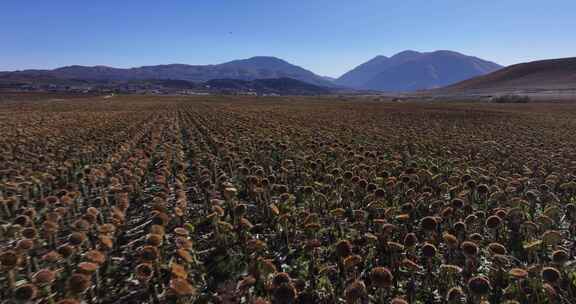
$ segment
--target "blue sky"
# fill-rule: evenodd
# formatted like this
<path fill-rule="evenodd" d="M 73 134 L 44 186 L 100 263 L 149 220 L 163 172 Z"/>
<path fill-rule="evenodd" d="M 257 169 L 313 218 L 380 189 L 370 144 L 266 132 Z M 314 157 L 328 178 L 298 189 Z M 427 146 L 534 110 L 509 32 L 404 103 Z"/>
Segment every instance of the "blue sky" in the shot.
<path fill-rule="evenodd" d="M 33 68 L 50 68 L 74 64 L 126 67 L 168 63 L 209 64 L 259 55 L 277 56 L 322 75 L 336 76 L 379 54 L 388 55 L 407 49 L 422 51 L 449 49 L 491 60 L 504 65 L 539 59 L 576 56 L 576 0 L 489 0 L 477 1 L 455 0 L 291 0 L 287 1 L 273 0 L 113 0 L 84 1 L 76 0 L 1 0 L 0 5 L 0 71 Z"/>

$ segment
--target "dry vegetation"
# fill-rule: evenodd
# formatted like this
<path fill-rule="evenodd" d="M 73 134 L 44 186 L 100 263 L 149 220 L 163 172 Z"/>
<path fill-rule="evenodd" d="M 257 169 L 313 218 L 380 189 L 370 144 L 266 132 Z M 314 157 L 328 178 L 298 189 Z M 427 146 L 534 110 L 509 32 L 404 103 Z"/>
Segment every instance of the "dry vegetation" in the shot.
<path fill-rule="evenodd" d="M 574 303 L 576 299 L 576 195 L 576 108 L 568 105 L 406 104 L 334 101 L 325 99 L 116 97 L 8 103 L 0 106 L 0 298 L 6 303 L 459 303 Z"/>

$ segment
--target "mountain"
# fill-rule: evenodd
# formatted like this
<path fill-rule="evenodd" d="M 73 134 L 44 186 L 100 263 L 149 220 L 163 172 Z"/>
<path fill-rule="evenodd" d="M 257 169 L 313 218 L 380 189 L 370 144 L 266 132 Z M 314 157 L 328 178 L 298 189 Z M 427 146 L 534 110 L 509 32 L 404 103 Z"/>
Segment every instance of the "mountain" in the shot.
<path fill-rule="evenodd" d="M 177 64 L 146 66 L 126 69 L 101 66 L 70 66 L 49 70 L 26 70 L 0 74 L 0 78 L 17 80 L 21 79 L 40 78 L 75 79 L 106 81 L 118 81 L 160 79 L 182 80 L 194 82 L 203 82 L 215 79 L 233 79 L 250 80 L 268 78 L 291 78 L 321 86 L 335 86 L 329 81 L 305 69 L 287 62 L 281 59 L 273 57 L 258 56 L 247 59 L 237 60 L 215 65 L 197 65 Z"/>
<path fill-rule="evenodd" d="M 335 84 L 361 89 L 388 91 L 415 91 L 446 86 L 454 83 L 498 70 L 502 67 L 495 63 L 483 60 L 479 58 L 465 55 L 451 51 L 439 51 L 422 53 L 409 50 L 398 53 L 390 58 L 383 56 L 378 56 L 346 73 L 336 80 Z"/>
<path fill-rule="evenodd" d="M 572 58 L 566 58 L 536 61 L 518 64 L 507 67 L 490 74 L 463 81 L 437 91 L 470 92 L 490 92 L 506 90 L 551 90 L 576 89 L 576 57 Z"/>
<path fill-rule="evenodd" d="M 379 55 L 368 61 L 358 66 L 335 80 L 335 83 L 345 86 L 352 87 L 361 87 L 368 81 L 377 75 L 381 71 L 385 68 L 387 62 L 390 62 L 388 57 Z"/>

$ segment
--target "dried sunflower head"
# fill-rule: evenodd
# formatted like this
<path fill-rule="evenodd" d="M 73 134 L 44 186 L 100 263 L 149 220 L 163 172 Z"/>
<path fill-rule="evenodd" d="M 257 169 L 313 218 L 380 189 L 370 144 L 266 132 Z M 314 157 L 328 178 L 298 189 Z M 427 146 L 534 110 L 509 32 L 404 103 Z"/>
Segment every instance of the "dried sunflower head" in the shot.
<path fill-rule="evenodd" d="M 370 273 L 370 278 L 374 285 L 378 288 L 387 288 L 391 287 L 393 283 L 394 277 L 388 268 L 384 267 L 374 267 Z"/>

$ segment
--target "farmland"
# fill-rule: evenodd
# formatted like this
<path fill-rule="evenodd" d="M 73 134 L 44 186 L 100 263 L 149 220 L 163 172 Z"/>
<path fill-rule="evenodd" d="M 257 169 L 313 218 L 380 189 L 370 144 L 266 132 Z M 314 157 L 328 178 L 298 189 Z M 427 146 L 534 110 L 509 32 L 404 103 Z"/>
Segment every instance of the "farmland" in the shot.
<path fill-rule="evenodd" d="M 569 104 L 523 104 L 397 103 L 332 99 L 328 97 L 197 97 L 121 96 L 110 98 L 34 98 L 0 103 L 0 299 L 20 303 L 478 303 L 576 303 L 576 110 Z"/>

